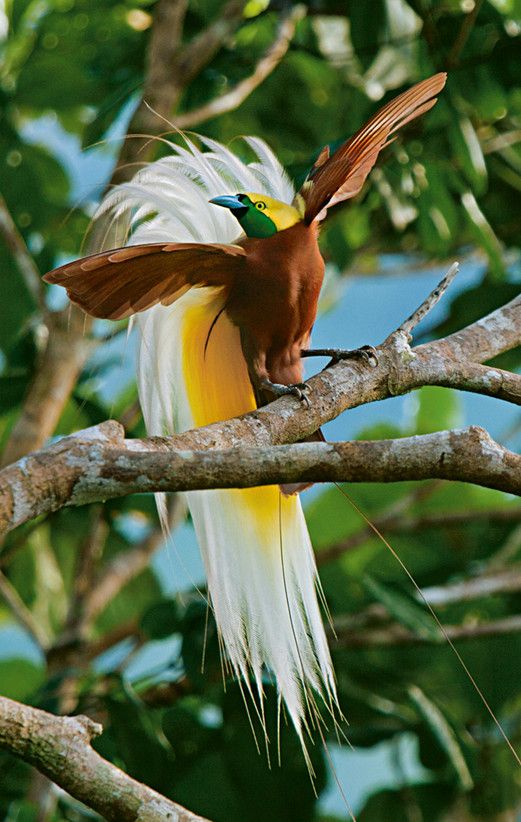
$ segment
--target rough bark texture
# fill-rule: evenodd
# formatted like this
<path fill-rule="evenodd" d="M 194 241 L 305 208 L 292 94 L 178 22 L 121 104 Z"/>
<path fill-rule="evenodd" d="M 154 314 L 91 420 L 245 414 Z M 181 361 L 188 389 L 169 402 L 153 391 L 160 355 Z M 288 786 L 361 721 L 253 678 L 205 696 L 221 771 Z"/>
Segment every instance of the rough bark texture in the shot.
<path fill-rule="evenodd" d="M 376 442 L 330 443 L 304 443 L 280 448 L 283 443 L 296 442 L 348 408 L 403 393 L 421 385 L 446 385 L 501 398 L 520 405 L 521 399 L 521 376 L 479 363 L 521 343 L 521 297 L 449 338 L 410 349 L 408 340 L 414 317 L 385 341 L 378 351 L 378 363 L 374 368 L 355 362 L 342 362 L 310 379 L 309 406 L 286 397 L 256 412 L 169 438 L 125 440 L 122 426 L 110 421 L 67 438 L 48 449 L 29 456 L 0 472 L 0 529 L 6 531 L 34 517 L 68 505 L 97 501 L 134 492 L 194 490 L 221 487 L 245 487 L 279 482 L 324 481 L 391 481 L 437 478 L 467 481 L 517 494 L 521 493 L 521 458 L 496 443 L 478 427 L 423 436 Z"/>
<path fill-rule="evenodd" d="M 85 716 L 67 717 L 58 717 L 44 711 L 24 705 L 4 697 L 0 697 L 0 747 L 30 763 L 71 795 L 102 815 L 105 819 L 117 822 L 150 822 L 157 820 L 169 820 L 173 822 L 204 822 L 203 818 L 194 814 L 133 779 L 97 754 L 90 745 L 91 740 L 102 732 L 102 727 Z"/>

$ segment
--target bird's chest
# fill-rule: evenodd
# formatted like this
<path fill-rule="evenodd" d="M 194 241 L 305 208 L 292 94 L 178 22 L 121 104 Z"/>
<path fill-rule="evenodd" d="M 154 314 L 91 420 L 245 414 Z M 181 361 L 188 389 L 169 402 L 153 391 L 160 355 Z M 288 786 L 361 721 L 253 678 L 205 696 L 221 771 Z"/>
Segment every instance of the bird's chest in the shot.
<path fill-rule="evenodd" d="M 262 330 L 262 336 L 271 336 L 273 343 L 296 340 L 311 329 L 316 315 L 318 298 L 323 281 L 324 265 L 318 247 L 315 234 L 307 227 L 296 227 L 282 232 L 267 240 L 251 243 L 247 270 L 233 292 L 227 309 L 233 321 L 246 330 L 251 330 L 258 336 Z"/>

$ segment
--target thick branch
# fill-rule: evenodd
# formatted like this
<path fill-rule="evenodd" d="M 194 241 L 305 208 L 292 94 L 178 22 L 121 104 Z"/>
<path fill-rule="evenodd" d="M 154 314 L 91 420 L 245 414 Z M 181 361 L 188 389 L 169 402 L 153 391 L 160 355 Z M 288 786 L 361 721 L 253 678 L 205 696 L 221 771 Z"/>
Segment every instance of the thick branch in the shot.
<path fill-rule="evenodd" d="M 469 360 L 473 362 L 485 363 L 496 356 L 521 344 L 521 296 L 518 296 L 504 306 L 463 329 L 435 343 L 436 349 L 448 350 L 454 359 L 462 361 Z M 419 353 L 432 344 L 426 344 L 414 350 Z"/>
<path fill-rule="evenodd" d="M 239 107 L 264 81 L 275 69 L 279 65 L 286 53 L 294 35 L 297 24 L 305 15 L 305 6 L 298 5 L 280 19 L 276 39 L 256 65 L 251 75 L 240 82 L 229 91 L 221 96 L 198 108 L 176 116 L 175 123 L 177 127 L 183 129 L 192 128 L 207 120 L 214 118 Z"/>
<path fill-rule="evenodd" d="M 0 473 L 0 523 L 6 531 L 33 517 L 69 505 L 78 505 L 134 493 L 248 487 L 280 483 L 333 481 L 338 482 L 385 482 L 439 478 L 470 482 L 521 495 L 521 457 L 495 443 L 484 430 L 477 427 L 393 440 L 335 443 L 301 443 L 292 445 L 263 447 L 238 447 L 231 450 L 182 450 L 187 434 L 168 439 L 124 440 L 122 427 L 114 422 L 108 422 L 75 436 L 66 438 L 50 448 L 28 457 Z M 191 440 L 204 439 L 208 428 L 189 433 Z"/>
<path fill-rule="evenodd" d="M 172 438 L 124 441 L 122 429 L 117 423 L 108 423 L 63 441 L 44 452 L 35 454 L 0 473 L 0 521 L 5 531 L 33 517 L 69 504 L 81 504 L 134 492 L 251 486 L 276 482 L 327 481 L 392 481 L 435 477 L 468 481 L 515 493 L 520 491 L 519 462 L 521 458 L 493 442 L 483 430 L 475 429 L 379 443 L 301 444 L 285 450 L 269 446 L 299 441 L 348 408 L 406 392 L 421 385 L 444 384 L 520 402 L 520 376 L 464 361 L 470 352 L 476 360 L 487 359 L 521 342 L 521 296 L 455 335 L 410 350 L 407 330 L 398 329 L 379 350 L 378 364 L 372 369 L 358 363 L 342 362 L 309 380 L 309 406 L 286 397 L 242 417 L 217 423 Z M 258 446 L 256 452 L 248 452 L 248 446 Z"/>
<path fill-rule="evenodd" d="M 174 822 L 205 822 L 201 818 L 133 779 L 97 754 L 90 746 L 91 739 L 102 732 L 102 727 L 85 716 L 69 717 L 58 717 L 38 709 L 24 705 L 0 696 L 0 747 L 21 758 L 35 767 L 71 795 L 102 815 L 105 819 L 124 822 L 165 819 Z"/>

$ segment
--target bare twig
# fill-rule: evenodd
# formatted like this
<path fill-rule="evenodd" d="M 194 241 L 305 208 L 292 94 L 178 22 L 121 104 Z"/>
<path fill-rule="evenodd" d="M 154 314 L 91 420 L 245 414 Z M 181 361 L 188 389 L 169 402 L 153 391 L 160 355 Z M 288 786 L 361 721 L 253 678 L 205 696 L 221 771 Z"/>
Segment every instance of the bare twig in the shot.
<path fill-rule="evenodd" d="M 48 341 L 33 382 L 30 388 L 21 413 L 12 430 L 1 457 L 0 464 L 7 465 L 31 451 L 40 448 L 53 433 L 87 358 L 96 346 L 96 342 L 86 335 L 86 330 L 91 326 L 89 321 L 76 307 L 72 309 L 50 315 Z"/>
<path fill-rule="evenodd" d="M 414 516 L 406 512 L 392 510 L 372 519 L 377 529 L 386 533 L 412 533 L 431 528 L 452 528 L 462 525 L 479 522 L 488 523 L 519 523 L 521 519 L 521 506 L 510 506 L 505 508 L 456 511 L 446 511 L 438 513 L 431 513 Z M 374 532 L 367 526 L 357 531 L 341 542 L 333 544 L 321 550 L 317 557 L 317 564 L 321 565 L 335 560 L 344 554 L 355 549 L 374 536 Z"/>
<path fill-rule="evenodd" d="M 95 752 L 90 745 L 92 738 L 102 733 L 102 727 L 85 716 L 67 717 L 58 717 L 44 711 L 18 703 L 0 696 L 0 747 L 32 764 L 41 772 L 71 795 L 102 815 L 105 819 L 117 822 L 128 821 L 169 819 L 178 822 L 205 822 L 201 818 L 128 776 L 122 771 Z"/>
<path fill-rule="evenodd" d="M 476 599 L 496 594 L 516 592 L 521 590 L 521 565 L 516 565 L 495 573 L 485 573 L 470 579 L 444 586 L 437 586 L 423 589 L 423 593 L 428 602 L 435 606 L 447 605 L 452 603 Z"/>
<path fill-rule="evenodd" d="M 100 577 L 96 580 L 96 584 L 92 586 L 87 597 L 83 614 L 83 626 L 90 625 L 109 603 L 125 586 L 148 566 L 152 556 L 164 542 L 165 538 L 160 527 L 156 527 L 142 542 L 132 548 L 116 556 L 104 569 Z"/>
<path fill-rule="evenodd" d="M 46 314 L 45 299 L 45 292 L 38 268 L 29 250 L 12 217 L 4 198 L 0 192 L 0 232 L 19 269 L 28 290 L 35 302 L 42 312 Z"/>
<path fill-rule="evenodd" d="M 484 0 L 475 0 L 473 7 L 465 16 L 447 58 L 446 62 L 447 68 L 455 68 L 459 63 L 460 56 L 467 41 L 476 22 L 477 17 Z"/>
<path fill-rule="evenodd" d="M 175 125 L 180 129 L 192 128 L 207 120 L 214 118 L 239 107 L 264 81 L 275 69 L 280 63 L 287 51 L 294 35 L 297 24 L 305 15 L 306 11 L 305 6 L 297 5 L 287 13 L 281 16 L 275 40 L 256 65 L 253 72 L 229 91 L 221 96 L 198 108 L 176 116 Z"/>
<path fill-rule="evenodd" d="M 5 575 L 0 570 L 0 597 L 5 603 L 18 623 L 26 630 L 35 642 L 41 649 L 45 649 L 49 642 L 49 638 L 43 628 L 23 601 L 17 591 Z"/>
<path fill-rule="evenodd" d="M 186 0 L 161 0 L 155 13 L 147 60 L 147 68 L 143 96 L 132 118 L 109 186 L 123 182 L 133 174 L 133 162 L 137 160 L 143 161 L 149 159 L 154 150 L 154 143 L 147 136 L 140 140 L 126 139 L 131 135 L 153 135 L 164 128 L 164 122 L 173 122 L 175 111 L 183 91 L 219 51 L 228 38 L 240 25 L 247 0 L 229 0 L 221 10 L 218 17 L 188 43 L 182 45 L 181 40 L 182 23 L 186 9 Z"/>
<path fill-rule="evenodd" d="M 444 277 L 436 287 L 421 304 L 399 327 L 393 334 L 403 334 L 410 335 L 413 330 L 440 300 L 453 281 L 459 270 L 459 263 L 454 262 L 449 269 Z"/>
<path fill-rule="evenodd" d="M 420 635 L 411 631 L 399 623 L 392 623 L 383 627 L 361 630 L 358 626 L 354 628 L 348 627 L 349 620 L 337 619 L 334 624 L 338 640 L 337 648 L 367 648 L 374 647 L 431 644 L 438 644 L 444 641 L 444 636 L 428 635 Z M 453 641 L 472 640 L 521 632 L 521 615 L 514 615 L 490 622 L 459 625 L 444 625 L 444 630 L 448 638 Z"/>
<path fill-rule="evenodd" d="M 89 530 L 80 548 L 75 573 L 72 594 L 66 621 L 60 640 L 61 642 L 81 639 L 85 629 L 85 611 L 87 607 L 87 600 L 95 586 L 95 579 L 97 563 L 101 556 L 106 539 L 109 532 L 109 527 L 103 515 L 103 506 L 97 506 L 91 514 L 91 522 Z"/>

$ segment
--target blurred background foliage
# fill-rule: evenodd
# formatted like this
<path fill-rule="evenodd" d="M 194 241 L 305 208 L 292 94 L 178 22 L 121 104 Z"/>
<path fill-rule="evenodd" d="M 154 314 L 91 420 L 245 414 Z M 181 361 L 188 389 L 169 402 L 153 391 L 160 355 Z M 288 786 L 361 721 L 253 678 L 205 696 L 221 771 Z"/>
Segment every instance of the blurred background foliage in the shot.
<path fill-rule="evenodd" d="M 447 88 L 435 109 L 391 146 L 361 197 L 329 218 L 322 240 L 332 279 L 331 306 L 352 274 L 390 278 L 395 271 L 426 272 L 457 254 L 474 271 L 430 327 L 428 336 L 447 334 L 511 299 L 519 290 L 519 241 L 521 224 L 521 2 L 511 0 L 309 0 L 287 54 L 278 67 L 237 110 L 200 124 L 197 131 L 226 142 L 243 133 L 266 138 L 295 179 L 300 179 L 322 146 L 353 132 L 383 99 L 432 72 L 449 70 Z M 176 585 L 150 497 L 130 497 L 90 508 L 64 510 L 12 532 L 0 548 L 0 693 L 55 711 L 85 711 L 106 727 L 97 749 L 132 775 L 216 822 L 299 822 L 347 818 L 318 739 L 311 749 L 316 773 L 316 798 L 293 732 L 282 722 L 280 767 L 273 744 L 269 769 L 257 725 L 258 754 L 238 684 L 223 686 L 216 630 L 199 591 Z M 358 758 L 330 728 L 326 733 L 339 774 L 361 820 L 516 820 L 521 805 L 520 778 L 513 757 L 399 564 L 336 489 L 314 491 L 306 511 L 337 636 L 332 645 L 348 739 L 363 756 Z M 117 145 L 140 98 L 156 3 L 151 0 L 7 0 L 0 16 L 0 194 L 40 273 L 80 252 L 92 211 L 117 156 Z M 514 745 L 521 739 L 520 653 L 521 507 L 506 495 L 462 485 L 432 483 L 350 486 L 349 493 L 387 536 L 443 620 Z M 1 235 L 0 250 L 0 445 L 7 443 L 47 344 L 44 302 L 56 309 L 57 294 L 39 294 Z M 115 417 L 125 422 L 130 435 L 143 435 L 130 369 L 121 366 L 123 331 L 98 322 L 92 331 L 97 347 L 66 402 L 55 436 Z M 274 37 L 285 3 L 249 0 L 238 26 L 179 96 L 178 115 L 220 96 L 249 74 Z M 0 755 L 0 813 L 5 820 L 82 820 L 93 815 L 37 778 L 28 766 L 4 754 Z M 405 424 L 391 405 L 377 424 L 351 432 L 362 437 L 400 436 L 454 427 L 465 415 L 460 398 L 442 389 L 422 389 Z M 222 0 L 189 0 L 183 35 L 187 43 L 223 13 Z M 509 416 L 502 442 L 519 439 L 519 418 Z M 276 703 L 268 682 L 268 724 L 276 738 Z M 181 524 L 180 549 L 191 551 L 190 525 Z M 519 368 L 519 349 L 502 357 L 503 367 Z M 185 519 L 181 502 L 173 501 L 175 522 Z"/>

